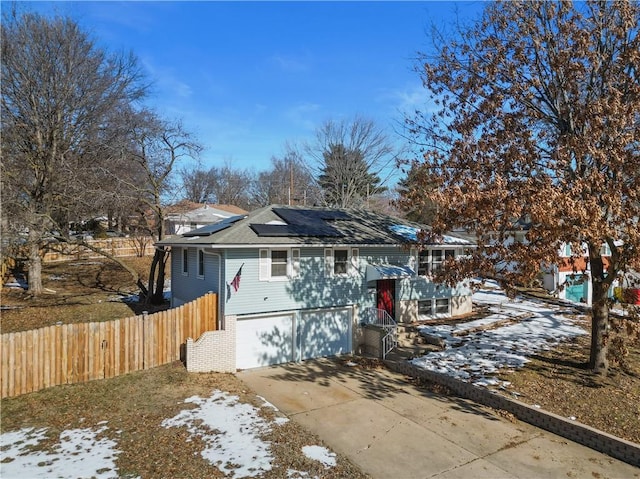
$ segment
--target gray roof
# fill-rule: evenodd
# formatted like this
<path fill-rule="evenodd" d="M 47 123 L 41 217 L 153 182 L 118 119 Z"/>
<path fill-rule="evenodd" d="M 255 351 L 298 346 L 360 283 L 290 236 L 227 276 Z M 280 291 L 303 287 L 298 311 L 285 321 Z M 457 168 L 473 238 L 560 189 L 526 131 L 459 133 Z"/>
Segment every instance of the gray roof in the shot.
<path fill-rule="evenodd" d="M 229 248 L 280 245 L 292 246 L 309 245 L 338 246 L 345 245 L 391 245 L 396 246 L 416 241 L 416 232 L 422 229 L 428 230 L 427 226 L 365 210 L 270 205 L 252 212 L 248 215 L 235 217 L 224 221 L 224 227 L 211 229 L 201 228 L 182 235 L 171 236 L 155 244 L 172 245 L 209 246 L 219 248 Z M 431 244 L 454 245 L 472 245 L 469 241 L 453 236 L 445 236 L 442 240 Z"/>

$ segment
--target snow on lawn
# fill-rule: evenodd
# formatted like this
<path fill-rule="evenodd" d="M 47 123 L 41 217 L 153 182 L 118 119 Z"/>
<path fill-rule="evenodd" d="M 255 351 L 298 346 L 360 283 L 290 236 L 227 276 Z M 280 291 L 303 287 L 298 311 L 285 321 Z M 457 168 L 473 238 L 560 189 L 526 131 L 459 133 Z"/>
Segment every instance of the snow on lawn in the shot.
<path fill-rule="evenodd" d="M 521 367 L 528 361 L 527 357 L 537 351 L 549 349 L 560 342 L 587 333 L 578 324 L 576 320 L 563 315 L 563 308 L 531 300 L 509 299 L 495 283 L 489 282 L 473 295 L 473 302 L 489 306 L 490 315 L 479 320 L 457 325 L 428 325 L 420 327 L 421 332 L 444 339 L 445 350 L 425 355 L 411 361 L 415 366 L 452 376 L 479 385 L 495 385 L 499 382 L 493 375 L 500 370 Z M 488 329 L 476 330 L 480 326 Z"/>
<path fill-rule="evenodd" d="M 41 450 L 36 450 L 40 443 L 47 438 L 47 428 L 38 429 L 26 428 L 16 431 L 4 433 L 0 437 L 1 474 L 3 479 L 16 478 L 67 478 L 71 479 L 81 477 L 110 478 L 117 477 L 115 462 L 117 455 L 121 452 L 116 449 L 116 443 L 108 438 L 97 439 L 101 433 L 108 429 L 104 422 L 95 429 L 87 428 L 66 430 L 60 434 L 58 442 L 49 451 Z"/>
<path fill-rule="evenodd" d="M 221 391 L 214 391 L 211 397 L 203 398 L 196 396 L 186 399 L 185 403 L 197 404 L 197 408 L 182 411 L 173 418 L 164 420 L 162 424 L 165 427 L 186 427 L 192 435 L 202 437 L 206 445 L 201 455 L 224 473 L 236 478 L 250 477 L 256 474 L 271 470 L 272 457 L 269 443 L 261 440 L 260 436 L 269 431 L 271 427 L 270 423 L 259 415 L 259 409 L 249 404 L 240 403 L 238 396 L 231 396 Z M 219 431 L 219 434 L 211 435 L 209 431 Z"/>
<path fill-rule="evenodd" d="M 162 422 L 163 427 L 186 427 L 192 436 L 199 436 L 207 444 L 201 455 L 225 474 L 232 478 L 259 477 L 265 472 L 271 470 L 273 457 L 270 450 L 270 443 L 260 439 L 265 434 L 288 421 L 286 417 L 278 417 L 272 422 L 260 416 L 260 408 L 240 402 L 238 397 L 215 389 L 210 398 L 192 397 L 185 400 L 185 404 L 196 404 L 196 408 L 182 411 L 175 416 Z M 58 443 L 46 450 L 38 450 L 40 443 L 47 439 L 47 428 L 27 428 L 0 434 L 0 469 L 2 479 L 19 478 L 66 478 L 93 477 L 98 479 L 119 477 L 115 462 L 118 456 L 117 441 L 99 436 L 108 429 L 105 421 L 93 428 L 73 429 L 61 432 Z M 322 446 L 306 446 L 300 451 L 303 455 L 319 462 L 327 468 L 336 466 L 336 455 Z M 288 469 L 288 478 L 307 478 L 311 476 L 306 472 Z M 278 410 L 262 398 L 262 406 Z"/>

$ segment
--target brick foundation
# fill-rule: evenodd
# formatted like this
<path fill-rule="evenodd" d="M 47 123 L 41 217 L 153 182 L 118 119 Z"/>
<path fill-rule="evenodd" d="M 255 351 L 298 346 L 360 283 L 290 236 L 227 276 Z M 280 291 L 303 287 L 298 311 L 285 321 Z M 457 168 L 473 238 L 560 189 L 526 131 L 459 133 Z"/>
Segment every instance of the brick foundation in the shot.
<path fill-rule="evenodd" d="M 215 331 L 211 331 L 205 332 L 196 342 L 192 338 L 188 338 L 186 344 L 186 363 L 187 371 L 192 372 L 211 372 L 236 373 L 236 316 L 226 316 L 224 319 L 224 329 Z"/>

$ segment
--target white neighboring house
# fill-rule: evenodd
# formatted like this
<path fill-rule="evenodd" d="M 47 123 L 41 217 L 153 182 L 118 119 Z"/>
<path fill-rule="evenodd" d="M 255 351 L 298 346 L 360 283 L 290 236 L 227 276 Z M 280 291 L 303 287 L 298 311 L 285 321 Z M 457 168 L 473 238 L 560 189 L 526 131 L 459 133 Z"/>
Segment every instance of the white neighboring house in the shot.
<path fill-rule="evenodd" d="M 165 230 L 167 235 L 180 235 L 207 225 L 215 224 L 231 217 L 242 215 L 246 215 L 247 211 L 235 206 L 229 205 L 212 205 L 187 202 L 183 202 L 170 207 L 165 219 Z"/>
<path fill-rule="evenodd" d="M 590 264 L 589 264 L 586 244 L 581 254 L 572 251 L 570 244 L 564 244 L 558 252 L 559 258 L 559 262 L 544 270 L 543 283 L 544 288 L 553 293 L 557 293 L 558 298 L 578 303 L 583 303 L 589 306 L 592 306 L 591 275 Z M 603 259 L 605 268 L 608 268 L 610 260 L 611 252 L 608 245 L 604 244 L 601 249 L 601 255 Z M 608 296 L 613 297 L 615 288 L 618 286 L 618 281 L 614 280 Z M 575 264 L 571 264 L 570 259 L 573 255 Z"/>

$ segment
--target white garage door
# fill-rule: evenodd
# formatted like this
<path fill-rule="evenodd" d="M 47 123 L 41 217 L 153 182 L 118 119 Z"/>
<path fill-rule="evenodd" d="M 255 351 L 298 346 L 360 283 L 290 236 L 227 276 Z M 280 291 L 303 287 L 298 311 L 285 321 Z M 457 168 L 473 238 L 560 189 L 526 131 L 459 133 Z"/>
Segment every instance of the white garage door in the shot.
<path fill-rule="evenodd" d="M 245 369 L 289 362 L 294 360 L 293 349 L 293 315 L 280 315 L 248 319 L 238 319 L 236 326 L 236 369 Z"/>
<path fill-rule="evenodd" d="M 298 326 L 298 353 L 297 358 L 302 360 L 351 353 L 351 309 L 335 309 L 310 312 L 302 312 Z"/>

